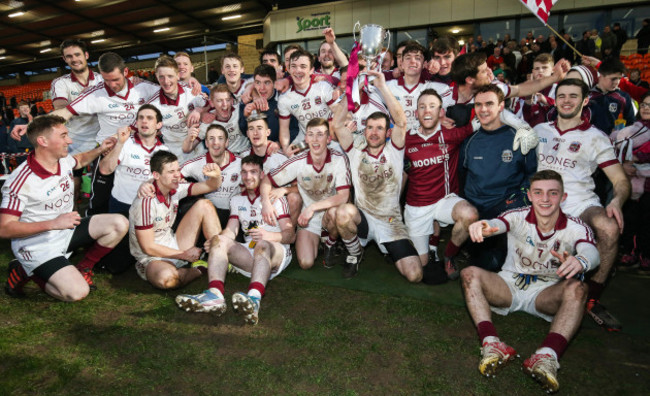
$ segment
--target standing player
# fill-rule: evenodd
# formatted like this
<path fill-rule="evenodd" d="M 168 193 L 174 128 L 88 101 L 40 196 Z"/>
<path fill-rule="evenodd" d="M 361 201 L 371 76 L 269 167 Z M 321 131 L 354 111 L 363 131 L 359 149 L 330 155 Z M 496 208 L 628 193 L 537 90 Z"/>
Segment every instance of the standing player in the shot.
<path fill-rule="evenodd" d="M 507 362 L 515 359 L 517 351 L 500 340 L 491 319 L 491 311 L 503 315 L 517 311 L 523 311 L 551 322 L 550 331 L 539 348 L 523 364 L 524 371 L 542 384 L 547 392 L 555 392 L 560 388 L 557 379 L 558 361 L 581 323 L 587 291 L 585 284 L 576 278 L 599 265 L 599 255 L 595 246 L 591 229 L 578 219 L 565 214 L 559 206 L 568 196 L 563 189 L 562 177 L 554 171 L 544 170 L 533 175 L 528 196 L 533 208 L 522 208 L 505 212 L 497 218 L 473 223 L 470 227 L 470 234 L 473 241 L 479 243 L 489 236 L 508 233 L 508 255 L 501 271 L 497 274 L 472 266 L 464 269 L 461 274 L 466 303 L 473 321 L 477 328 L 482 347 L 479 371 L 486 376 L 493 376 Z"/>
<path fill-rule="evenodd" d="M 221 59 L 222 67 L 221 72 L 225 79 L 228 90 L 232 94 L 235 99 L 234 105 L 239 105 L 241 97 L 245 92 L 248 86 L 253 83 L 253 79 L 249 77 L 245 79 L 241 76 L 244 71 L 244 66 L 242 58 L 238 55 L 234 53 L 228 53 Z"/>
<path fill-rule="evenodd" d="M 443 83 L 448 85 L 452 85 L 451 73 L 451 69 L 453 62 L 458 55 L 459 50 L 457 40 L 450 36 L 445 36 L 437 39 L 431 48 L 432 58 L 429 64 L 429 71 L 432 71 L 431 81 Z"/>
<path fill-rule="evenodd" d="M 12 251 L 19 260 L 9 263 L 9 275 L 5 290 L 9 295 L 20 296 L 24 285 L 31 278 L 48 294 L 62 301 L 77 301 L 85 298 L 94 285 L 92 279 L 94 265 L 113 249 L 126 233 L 128 226 L 127 219 L 120 215 L 99 215 L 82 219 L 73 208 L 73 188 L 72 171 L 85 166 L 114 145 L 114 140 L 106 139 L 99 148 L 72 156 L 68 152 L 68 146 L 72 143 L 63 118 L 51 115 L 34 118 L 27 131 L 27 136 L 36 149 L 10 176 L 2 188 L 2 202 L 0 206 L 0 237 L 11 239 Z M 75 269 L 67 258 L 67 254 L 76 248 L 93 243 Z"/>
<path fill-rule="evenodd" d="M 187 84 L 189 86 L 193 86 L 194 82 L 192 81 L 195 80 L 193 76 L 194 68 L 189 54 L 181 51 L 175 53 L 174 58 L 178 66 L 179 82 Z M 202 93 L 209 95 L 210 89 L 204 85 L 200 85 Z M 195 82 L 198 84 L 198 81 Z M 198 91 L 195 93 L 198 94 Z"/>
<path fill-rule="evenodd" d="M 582 111 L 589 101 L 589 90 L 585 83 L 576 79 L 565 79 L 558 84 L 556 91 L 557 120 L 537 125 L 534 130 L 539 134 L 538 159 L 538 170 L 549 169 L 561 173 L 568 196 L 562 204 L 562 210 L 569 215 L 578 217 L 586 223 L 594 230 L 601 262 L 600 268 L 588 279 L 589 291 L 587 309 L 590 316 L 600 325 L 611 331 L 621 330 L 621 324 L 599 302 L 605 282 L 616 259 L 619 235 L 623 228 L 622 206 L 630 195 L 630 183 L 615 155 L 613 147 L 608 138 L 603 132 L 593 127 L 589 121 L 582 118 Z M 598 197 L 594 192 L 595 184 L 592 175 L 597 168 L 601 168 L 613 186 L 613 197 L 607 207 L 603 208 Z"/>
<path fill-rule="evenodd" d="M 293 82 L 291 89 L 280 96 L 278 103 L 278 108 L 280 119 L 280 144 L 285 154 L 290 158 L 298 151 L 291 146 L 304 140 L 307 125 L 310 120 L 317 118 L 331 119 L 331 112 L 329 107 L 334 101 L 332 96 L 334 88 L 328 81 L 312 82 L 312 76 L 314 71 L 313 62 L 313 56 L 308 52 L 301 50 L 296 50 L 291 55 L 290 72 Z M 294 140 L 290 141 L 290 119 L 292 115 L 298 120 L 300 127 L 300 132 Z"/>
<path fill-rule="evenodd" d="M 282 62 L 280 59 L 280 55 L 276 52 L 272 50 L 264 50 L 260 55 L 260 65 L 268 65 L 272 67 L 276 72 L 275 77 L 273 81 L 280 79 L 284 77 Z"/>
<path fill-rule="evenodd" d="M 272 204 L 278 216 L 278 224 L 274 225 L 264 222 L 262 215 L 262 200 L 260 196 L 260 182 L 264 174 L 260 159 L 255 156 L 247 156 L 242 161 L 241 178 L 246 191 L 231 200 L 230 219 L 222 232 L 209 241 L 208 275 L 209 279 L 208 289 L 199 295 L 180 295 L 175 299 L 179 307 L 189 312 L 214 312 L 219 316 L 227 310 L 224 295 L 225 289 L 224 284 L 229 263 L 240 273 L 250 278 L 248 293 L 237 292 L 232 295 L 232 302 L 235 310 L 244 314 L 245 322 L 253 325 L 257 324 L 261 299 L 265 292 L 268 281 L 282 272 L 290 263 L 292 259 L 290 245 L 295 239 L 294 229 L 289 218 L 287 201 L 283 198 L 278 199 Z M 244 244 L 234 241 L 240 228 L 245 236 Z"/>
<path fill-rule="evenodd" d="M 191 93 L 187 85 L 180 85 L 179 80 L 178 66 L 175 60 L 167 56 L 162 56 L 157 59 L 154 67 L 156 78 L 160 86 L 160 90 L 146 102 L 159 109 L 162 114 L 163 123 L 161 131 L 165 144 L 171 152 L 180 158 L 193 158 L 193 153 L 184 156 L 183 149 L 183 142 L 188 135 L 189 128 L 199 124 L 200 116 L 198 109 L 204 107 L 207 103 L 201 95 L 196 96 Z"/>
<path fill-rule="evenodd" d="M 297 221 L 300 228 L 297 233 L 296 250 L 300 267 L 307 270 L 312 267 L 316 258 L 321 235 L 321 230 L 325 229 L 330 235 L 326 243 L 326 249 L 332 249 L 338 237 L 335 221 L 335 208 L 348 201 L 350 193 L 350 168 L 346 156 L 327 147 L 331 139 L 328 122 L 320 117 L 309 121 L 305 141 L 309 146 L 309 150 L 296 155 L 277 168 L 270 172 L 261 184 L 261 192 L 265 221 L 273 225 L 279 216 L 275 211 L 270 197 L 271 185 L 277 188 L 296 181 L 303 204 L 302 209 Z M 331 268 L 330 256 L 326 254 L 325 267 Z"/>
<path fill-rule="evenodd" d="M 404 215 L 409 237 L 415 246 L 421 264 L 424 268 L 424 282 L 429 283 L 439 283 L 441 279 L 436 279 L 436 268 L 429 263 L 429 237 L 434 234 L 434 219 L 443 225 L 454 224 L 450 239 L 445 250 L 445 270 L 449 279 L 457 279 L 459 274 L 454 259 L 468 236 L 467 229 L 470 224 L 478 219 L 478 214 L 475 208 L 465 200 L 458 196 L 459 189 L 457 171 L 460 147 L 462 143 L 472 132 L 471 123 L 459 128 L 448 128 L 440 124 L 440 119 L 443 115 L 442 100 L 434 89 L 423 90 L 417 100 L 418 128 L 410 130 L 405 139 L 406 158 L 410 166 L 407 172 L 409 178 Z"/>
<path fill-rule="evenodd" d="M 334 85 L 338 85 L 341 75 L 339 71 L 339 68 L 347 66 L 348 60 L 335 41 L 336 37 L 333 28 L 327 28 L 322 31 L 326 39 L 319 45 L 318 58 L 321 67 L 315 70 L 315 73 L 328 75 L 334 78 Z"/>
<path fill-rule="evenodd" d="M 400 273 L 411 282 L 419 282 L 422 278 L 422 269 L 416 251 L 408 237 L 407 229 L 402 220 L 399 202 L 403 176 L 405 135 L 407 122 L 405 112 L 388 88 L 382 73 L 368 70 L 368 75 L 375 76 L 373 83 L 385 99 L 395 126 L 391 131 L 389 115 L 382 113 L 375 113 L 368 117 L 365 130 L 367 146 L 363 151 L 354 146 L 351 132 L 345 125 L 345 111 L 347 107 L 347 101 L 343 100 L 341 108 L 337 109 L 334 123 L 339 142 L 349 156 L 355 195 L 355 204 L 344 203 L 336 209 L 336 228 L 348 251 L 344 274 L 349 277 L 356 274 L 364 252 L 363 248 L 370 240 L 374 240 L 383 254 L 389 254 Z M 390 144 L 385 140 L 390 132 Z"/>
<path fill-rule="evenodd" d="M 180 200 L 187 196 L 201 195 L 216 190 L 222 181 L 218 164 L 207 164 L 203 171 L 208 178 L 205 182 L 195 183 L 182 183 L 177 158 L 174 154 L 167 151 L 158 151 L 152 157 L 150 163 L 154 181 L 155 197 L 136 198 L 129 211 L 129 230 L 131 254 L 137 259 L 136 271 L 142 279 L 161 289 L 172 289 L 185 285 L 200 276 L 204 267 L 183 268 L 186 264 L 198 261 L 203 250 L 195 245 L 200 232 L 208 240 L 221 231 L 215 209 L 211 202 L 204 199 L 198 200 L 182 218 L 175 233 L 172 229 L 177 213 Z"/>
<path fill-rule="evenodd" d="M 213 124 L 208 127 L 205 138 L 204 143 L 207 148 L 208 152 L 183 164 L 180 171 L 182 176 L 186 179 L 191 178 L 200 181 L 207 181 L 207 176 L 203 174 L 203 169 L 206 164 L 213 163 L 218 165 L 221 172 L 222 182 L 218 189 L 204 196 L 210 200 L 216 208 L 220 224 L 226 224 L 230 215 L 230 199 L 240 193 L 240 185 L 241 159 L 228 150 L 228 134 L 224 127 L 216 124 Z"/>

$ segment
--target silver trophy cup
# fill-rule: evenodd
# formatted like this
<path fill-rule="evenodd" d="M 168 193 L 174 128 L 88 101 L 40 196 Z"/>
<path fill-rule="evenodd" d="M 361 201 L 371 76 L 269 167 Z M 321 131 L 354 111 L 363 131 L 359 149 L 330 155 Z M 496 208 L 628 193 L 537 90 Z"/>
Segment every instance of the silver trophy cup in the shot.
<path fill-rule="evenodd" d="M 373 24 L 368 24 L 360 27 L 360 21 L 357 21 L 353 28 L 353 32 L 354 40 L 357 41 L 356 32 L 358 25 L 359 27 L 359 39 L 358 41 L 361 45 L 361 49 L 359 55 L 366 60 L 366 66 L 368 70 L 375 70 L 381 72 L 381 66 L 387 50 L 382 52 L 382 48 L 388 48 L 390 41 L 390 32 L 386 30 L 381 26 Z M 387 40 L 385 44 L 383 42 Z"/>

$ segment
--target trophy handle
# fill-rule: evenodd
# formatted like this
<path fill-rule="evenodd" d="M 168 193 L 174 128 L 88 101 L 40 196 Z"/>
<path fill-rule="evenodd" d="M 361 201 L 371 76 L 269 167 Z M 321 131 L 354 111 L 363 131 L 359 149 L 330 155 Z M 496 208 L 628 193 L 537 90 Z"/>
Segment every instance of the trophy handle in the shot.
<path fill-rule="evenodd" d="M 385 38 L 387 38 L 386 46 L 385 46 L 388 50 L 390 47 L 390 42 L 391 34 L 389 30 L 387 30 L 385 36 Z"/>
<path fill-rule="evenodd" d="M 358 21 L 354 24 L 353 29 L 353 37 L 355 42 L 357 42 L 356 35 L 355 33 L 357 29 L 357 25 L 359 28 L 359 32 L 360 30 L 360 21 Z"/>

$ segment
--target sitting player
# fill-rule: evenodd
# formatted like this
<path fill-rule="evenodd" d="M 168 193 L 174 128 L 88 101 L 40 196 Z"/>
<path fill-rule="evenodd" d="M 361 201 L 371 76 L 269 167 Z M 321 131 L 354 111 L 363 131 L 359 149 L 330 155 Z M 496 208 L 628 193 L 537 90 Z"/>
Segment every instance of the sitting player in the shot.
<path fill-rule="evenodd" d="M 528 198 L 532 204 L 532 208 L 519 208 L 504 213 L 495 219 L 478 221 L 472 224 L 469 229 L 472 241 L 479 243 L 489 236 L 508 233 L 508 255 L 501 271 L 497 274 L 472 266 L 461 271 L 462 282 L 467 306 L 472 319 L 477 327 L 482 346 L 479 370 L 483 375 L 490 376 L 516 356 L 515 349 L 500 341 L 491 319 L 490 310 L 503 315 L 517 311 L 524 311 L 551 322 L 550 331 L 539 349 L 523 363 L 524 371 L 540 382 L 547 391 L 554 392 L 560 388 L 557 378 L 558 361 L 581 323 L 588 289 L 578 278 L 599 264 L 599 257 L 591 229 L 578 219 L 564 214 L 560 208 L 560 203 L 566 199 L 561 176 L 556 171 L 544 170 L 532 175 Z"/>
<path fill-rule="evenodd" d="M 205 199 L 198 200 L 183 217 L 174 233 L 172 229 L 177 214 L 179 201 L 185 197 L 208 193 L 217 189 L 221 183 L 221 173 L 218 165 L 214 163 L 207 164 L 202 171 L 209 178 L 203 183 L 182 183 L 177 158 L 173 153 L 166 151 L 158 151 L 152 156 L 150 164 L 154 181 L 155 197 L 139 197 L 134 200 L 129 212 L 130 226 L 129 230 L 131 254 L 137 259 L 136 270 L 141 278 L 162 289 L 171 289 L 185 285 L 200 276 L 204 268 L 181 268 L 187 264 L 199 260 L 202 252 L 201 248 L 194 246 L 201 230 L 207 240 L 220 231 L 220 224 L 214 207 L 210 201 Z"/>
<path fill-rule="evenodd" d="M 73 170 L 83 168 L 114 145 L 114 140 L 107 139 L 96 149 L 72 156 L 68 154 L 68 146 L 72 143 L 65 125 L 66 120 L 60 116 L 45 115 L 34 119 L 27 129 L 27 137 L 36 149 L 8 178 L 2 188 L 2 202 L 0 206 L 0 238 L 12 239 L 12 251 L 18 259 L 9 263 L 9 275 L 5 290 L 10 296 L 23 296 L 23 287 L 31 278 L 48 294 L 60 300 L 69 302 L 84 299 L 93 285 L 92 272 L 93 266 L 112 250 L 127 232 L 128 222 L 124 216 L 108 214 L 82 218 L 73 210 L 74 198 Z M 93 243 L 75 269 L 67 258 L 67 254 L 76 248 Z"/>
<path fill-rule="evenodd" d="M 295 233 L 289 217 L 287 200 L 283 197 L 276 200 L 273 205 L 278 215 L 278 224 L 274 226 L 264 222 L 262 218 L 262 204 L 259 192 L 260 182 L 264 174 L 260 157 L 250 155 L 241 160 L 241 177 L 245 190 L 242 194 L 231 198 L 231 216 L 226 226 L 219 236 L 215 236 L 205 244 L 209 247 L 208 270 L 209 284 L 207 290 L 197 295 L 180 295 L 175 299 L 179 307 L 189 312 L 214 312 L 221 316 L 226 310 L 226 303 L 224 297 L 224 283 L 229 261 L 237 271 L 251 279 L 247 295 L 240 292 L 233 294 L 232 301 L 235 310 L 244 313 L 246 323 L 257 324 L 261 298 L 264 294 L 267 282 L 283 271 L 292 260 L 290 245 L 295 239 Z M 235 241 L 240 226 L 245 235 L 245 243 L 240 243 Z"/>

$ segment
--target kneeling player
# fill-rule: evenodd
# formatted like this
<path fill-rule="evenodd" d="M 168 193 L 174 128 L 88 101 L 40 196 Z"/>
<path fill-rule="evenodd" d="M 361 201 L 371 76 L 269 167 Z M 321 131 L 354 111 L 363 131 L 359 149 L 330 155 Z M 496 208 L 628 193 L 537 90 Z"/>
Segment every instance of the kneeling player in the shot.
<path fill-rule="evenodd" d="M 34 119 L 27 129 L 27 137 L 36 149 L 10 176 L 2 188 L 2 202 L 0 206 L 0 237 L 12 239 L 12 251 L 18 259 L 9 263 L 9 275 L 5 290 L 10 296 L 21 296 L 23 287 L 31 278 L 50 295 L 62 301 L 77 301 L 86 297 L 93 285 L 92 270 L 95 264 L 114 248 L 127 232 L 128 223 L 125 217 L 118 214 L 98 215 L 82 219 L 77 212 L 73 211 L 74 193 L 73 170 L 82 168 L 114 145 L 114 140 L 109 138 L 98 148 L 72 156 L 68 154 L 68 147 L 72 142 L 62 117 L 46 115 Z M 67 260 L 68 253 L 77 248 L 94 243 L 76 268 Z"/>
<path fill-rule="evenodd" d="M 490 310 L 503 315 L 516 311 L 524 311 L 551 322 L 550 331 L 539 349 L 523 363 L 524 371 L 540 382 L 547 391 L 554 392 L 560 388 L 557 378 L 558 361 L 580 324 L 584 311 L 587 288 L 578 278 L 599 264 L 599 258 L 591 229 L 578 219 L 564 214 L 560 208 L 560 203 L 566 199 L 561 176 L 553 170 L 543 170 L 532 176 L 528 196 L 533 208 L 521 208 L 508 211 L 495 219 L 475 222 L 469 228 L 470 236 L 474 242 L 481 243 L 485 237 L 508 232 L 508 254 L 501 271 L 497 274 L 475 267 L 468 267 L 461 272 L 462 281 L 467 307 L 477 328 L 482 345 L 479 371 L 486 376 L 494 375 L 502 365 L 516 357 L 515 349 L 500 341 L 491 319 Z"/>
<path fill-rule="evenodd" d="M 262 205 L 259 193 L 260 180 L 264 175 L 261 158 L 250 154 L 241 161 L 241 178 L 245 188 L 243 193 L 231 199 L 231 213 L 229 222 L 220 235 L 214 237 L 205 244 L 209 246 L 208 272 L 209 280 L 208 289 L 199 295 L 180 295 L 175 299 L 179 307 L 189 312 L 214 312 L 221 316 L 226 310 L 226 303 L 224 297 L 224 284 L 229 261 L 239 273 L 251 278 L 248 293 L 237 292 L 231 297 L 234 309 L 244 314 L 246 323 L 257 324 L 261 297 L 264 295 L 266 284 L 288 266 L 292 258 L 290 245 L 295 239 L 295 234 L 288 211 L 288 204 L 284 196 L 276 200 L 273 205 L 278 215 L 278 225 L 274 226 L 264 223 L 262 219 Z M 240 226 L 245 235 L 245 243 L 240 243 L 235 241 Z"/>
<path fill-rule="evenodd" d="M 153 286 L 163 289 L 171 289 L 185 285 L 201 275 L 201 268 L 181 268 L 187 264 L 198 261 L 203 250 L 195 245 L 200 231 L 208 240 L 220 231 L 220 224 L 214 207 L 208 199 L 198 200 L 183 217 L 174 233 L 172 229 L 177 214 L 179 201 L 185 197 L 204 194 L 215 190 L 221 185 L 221 174 L 219 166 L 214 163 L 206 164 L 203 169 L 206 181 L 199 183 L 180 183 L 181 176 L 176 155 L 167 151 L 158 151 L 151 158 L 150 164 L 154 182 L 155 195 L 151 197 L 137 197 L 129 209 L 130 229 L 129 227 L 131 253 L 136 259 L 136 271 L 141 278 L 150 282 Z"/>

